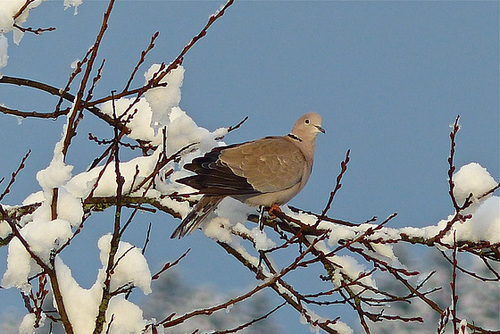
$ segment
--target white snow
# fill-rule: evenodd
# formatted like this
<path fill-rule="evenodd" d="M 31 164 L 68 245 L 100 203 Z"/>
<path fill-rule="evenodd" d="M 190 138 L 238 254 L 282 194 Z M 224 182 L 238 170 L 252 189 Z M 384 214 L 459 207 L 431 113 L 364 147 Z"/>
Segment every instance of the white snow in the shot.
<path fill-rule="evenodd" d="M 115 256 L 115 264 L 116 267 L 112 276 L 110 288 L 113 291 L 121 287 L 131 284 L 140 288 L 146 294 L 151 293 L 151 273 L 146 260 L 140 249 L 124 241 L 120 241 L 118 250 Z M 98 246 L 101 252 L 100 257 L 103 268 L 107 266 L 110 248 L 111 234 L 107 234 L 99 239 Z M 120 262 L 116 265 L 116 261 Z"/>
<path fill-rule="evenodd" d="M 228 219 L 233 224 L 246 222 L 248 215 L 252 213 L 257 213 L 256 208 L 251 207 L 236 200 L 232 198 L 228 197 L 223 200 L 219 205 L 217 210 L 217 214 Z"/>
<path fill-rule="evenodd" d="M 328 327 L 335 330 L 340 334 L 353 334 L 354 332 L 352 328 L 351 328 L 345 323 L 339 320 L 337 320 L 337 322 L 333 324 L 329 324 Z"/>
<path fill-rule="evenodd" d="M 350 227 L 339 225 L 329 224 L 328 228 L 332 231 L 331 232 L 328 239 L 328 243 L 331 247 L 338 244 L 340 240 L 350 240 L 356 237 L 356 230 Z M 319 228 L 323 228 L 322 223 Z"/>
<path fill-rule="evenodd" d="M 68 314 L 76 334 L 83 334 L 92 332 L 95 325 L 95 319 L 98 313 L 98 308 L 102 294 L 102 285 L 105 279 L 105 270 L 109 254 L 110 235 L 106 235 L 100 238 L 98 245 L 101 251 L 100 255 L 103 266 L 99 271 L 95 284 L 89 289 L 81 288 L 73 277 L 70 268 L 65 265 L 59 257 L 56 258 L 56 270 L 59 283 Z M 110 286 L 112 291 L 129 283 L 134 284 L 143 290 L 145 294 L 150 293 L 151 274 L 145 259 L 140 250 L 125 242 L 120 242 L 115 260 L 121 257 L 113 275 Z M 123 294 L 111 297 L 105 319 L 109 323 L 113 317 L 113 321 L 109 333 L 140 333 L 146 323 L 142 316 L 142 312 L 139 307 L 125 299 Z"/>
<path fill-rule="evenodd" d="M 2 1 L 0 8 L 0 70 L 7 65 L 8 57 L 7 49 L 8 47 L 8 41 L 5 35 L 14 29 L 13 40 L 18 45 L 22 38 L 24 33 L 14 27 L 14 24 L 21 26 L 27 19 L 30 10 L 38 6 L 43 0 L 36 0 L 29 4 L 22 14 L 20 15 L 14 20 L 14 17 L 26 2 L 26 0 L 11 0 L 7 1 Z"/>
<path fill-rule="evenodd" d="M 180 88 L 182 85 L 185 69 L 181 66 L 169 72 L 160 82 L 167 85 L 164 87 L 157 87 L 149 90 L 145 93 L 145 97 L 151 108 L 152 114 L 150 126 L 157 133 L 159 129 L 169 125 L 170 121 L 170 114 L 173 107 L 177 107 L 181 99 L 181 93 Z M 146 83 L 158 76 L 162 71 L 160 70 L 161 64 L 153 64 L 145 74 Z"/>
<path fill-rule="evenodd" d="M 215 138 L 223 136 L 227 133 L 227 129 L 223 127 L 212 132 L 200 127 L 183 111 L 179 107 L 174 107 L 171 109 L 170 124 L 167 129 L 167 155 L 170 156 L 182 148 L 192 143 L 199 143 L 198 147 L 202 153 L 206 152 L 217 145 Z"/>
<path fill-rule="evenodd" d="M 112 298 L 110 301 L 106 317 L 108 323 L 113 319 L 109 332 L 114 334 L 129 333 L 141 333 L 147 322 L 143 317 L 143 312 L 138 306 L 125 299 L 124 295 L 120 295 Z"/>
<path fill-rule="evenodd" d="M 223 242 L 230 244 L 234 241 L 234 237 L 229 228 L 230 224 L 229 219 L 222 217 L 216 217 L 212 219 L 207 221 L 203 225 L 203 231 L 206 236 L 215 240 Z"/>
<path fill-rule="evenodd" d="M 12 231 L 10 227 L 7 222 L 3 221 L 1 222 L 0 223 L 0 238 L 4 239 L 5 238 L 9 235 L 10 235 Z"/>
<path fill-rule="evenodd" d="M 261 230 L 259 226 L 256 226 L 256 227 L 249 231 L 252 233 L 250 234 L 255 242 L 255 249 L 260 251 L 263 250 L 267 250 L 276 247 L 276 246 L 275 242 L 271 239 L 267 237 L 266 233 L 262 230 Z"/>
<path fill-rule="evenodd" d="M 8 60 L 8 41 L 6 37 L 1 33 L 0 34 L 0 70 L 6 66 L 7 66 Z M 1 71 L 0 73 L 0 79 L 1 77 Z"/>
<path fill-rule="evenodd" d="M 353 256 L 347 255 L 336 255 L 329 257 L 330 261 L 335 264 L 335 270 L 334 274 L 332 278 L 332 282 L 336 287 L 341 286 L 345 279 L 343 276 L 345 275 L 352 280 L 356 280 L 366 270 L 365 266 L 359 263 Z M 359 281 L 368 286 L 376 287 L 375 281 L 370 276 L 366 276 Z M 356 285 L 350 287 L 356 293 L 360 292 L 365 289 Z"/>
<path fill-rule="evenodd" d="M 58 218 L 69 222 L 73 227 L 81 223 L 82 219 L 84 213 L 81 199 L 74 196 L 67 191 L 65 187 L 60 187 L 58 193 L 57 210 Z M 46 204 L 47 202 L 43 203 Z"/>
<path fill-rule="evenodd" d="M 24 317 L 19 327 L 19 334 L 34 334 L 35 332 L 35 328 L 34 328 L 36 320 L 35 314 L 31 313 L 27 313 Z M 42 327 L 47 316 L 43 313 L 41 313 L 41 318 L 38 324 L 39 327 Z"/>
<path fill-rule="evenodd" d="M 455 186 L 454 193 L 458 204 L 462 205 L 467 197 L 472 193 L 472 204 L 465 210 L 460 211 L 462 215 L 472 215 L 464 222 L 456 222 L 450 231 L 440 240 L 449 245 L 453 244 L 453 237 L 455 230 L 457 240 L 486 241 L 493 243 L 500 243 L 500 197 L 492 194 L 479 198 L 498 184 L 481 164 L 473 162 L 462 167 L 454 174 L 453 179 Z M 395 228 L 385 227 L 376 231 L 368 237 L 368 239 L 397 240 L 402 233 L 412 237 L 429 239 L 435 236 L 444 229 L 450 220 L 454 218 L 455 212 L 436 224 L 420 228 L 412 227 Z M 320 228 L 331 230 L 328 242 L 330 246 L 336 245 L 340 239 L 352 240 L 368 229 L 376 227 L 376 224 L 365 224 L 355 227 L 348 227 L 321 221 Z M 373 243 L 372 246 L 377 253 L 392 260 L 397 261 L 392 250 L 393 246 Z M 304 214 L 286 213 L 305 222 L 313 222 L 312 218 Z"/>
<path fill-rule="evenodd" d="M 353 330 L 345 323 L 338 320 L 334 323 L 328 324 L 328 327 L 335 330 L 340 334 L 352 334 Z M 312 322 L 320 323 L 324 323 L 328 321 L 328 319 L 320 316 L 313 311 L 304 306 L 304 309 Z M 320 327 L 309 324 L 309 328 L 312 333 L 321 333 Z M 306 316 L 302 313 L 299 320 L 303 325 L 308 323 Z"/>
<path fill-rule="evenodd" d="M 462 240 L 481 241 L 486 240 L 492 243 L 500 243 L 500 197 L 496 196 L 492 196 L 481 203 L 473 215 L 472 218 L 463 223 L 456 224 L 454 227 L 457 232 L 457 240 Z"/>
<path fill-rule="evenodd" d="M 48 167 L 42 170 L 37 173 L 37 180 L 42 188 L 46 191 L 52 191 L 52 189 L 64 185 L 71 177 L 71 173 L 73 169 L 73 166 L 65 164 L 64 159 L 62 152 L 63 143 L 65 135 L 63 135 L 61 140 L 57 143 L 54 149 L 54 153 L 53 158 L 51 162 Z"/>
<path fill-rule="evenodd" d="M 473 216 L 464 222 L 458 222 L 454 224 L 451 231 L 441 240 L 449 244 L 453 244 L 454 233 L 456 230 L 456 240 L 487 241 L 494 243 L 500 242 L 500 197 L 490 194 L 480 199 L 479 198 L 498 184 L 489 173 L 479 164 L 474 162 L 460 168 L 458 172 L 452 177 L 455 185 L 454 194 L 459 205 L 462 205 L 467 197 L 472 193 L 472 203 L 467 209 L 462 211 L 461 214 Z M 447 222 L 453 218 L 454 213 L 447 218 L 441 221 L 435 226 L 424 228 L 425 235 L 432 234 L 436 234 L 446 226 Z"/>
<path fill-rule="evenodd" d="M 72 235 L 71 227 L 69 222 L 59 219 L 51 221 L 39 220 L 36 219 L 24 227 L 19 231 L 29 245 L 31 251 L 35 253 L 43 262 L 48 264 L 51 252 L 65 243 Z M 17 287 L 27 293 L 31 288 L 28 282 L 28 277 L 40 271 L 39 267 L 31 257 L 19 240 L 16 238 L 9 243 L 9 250 L 7 260 L 7 269 L 2 280 L 2 286 L 6 288 L 13 287 Z"/>
<path fill-rule="evenodd" d="M 8 57 L 7 49 L 8 47 L 8 41 L 5 35 L 11 31 L 13 31 L 13 40 L 15 44 L 19 44 L 25 33 L 18 29 L 14 25 L 22 26 L 27 20 L 30 10 L 40 5 L 45 0 L 34 0 L 25 8 L 21 14 L 14 19 L 14 17 L 25 4 L 27 0 L 2 0 L 0 7 L 0 71 L 7 65 Z M 65 9 L 71 6 L 75 6 L 75 16 L 77 13 L 77 8 L 82 2 L 82 0 L 64 0 Z"/>
<path fill-rule="evenodd" d="M 98 307 L 102 293 L 101 281 L 104 279 L 100 276 L 91 289 L 85 289 L 79 286 L 79 285 L 73 277 L 70 268 L 57 256 L 55 263 L 55 267 L 60 289 L 63 293 L 63 298 L 68 317 L 76 334 L 91 333 L 95 326 L 95 320 L 98 313 Z"/>
<path fill-rule="evenodd" d="M 65 10 L 70 7 L 74 7 L 74 15 L 77 15 L 78 13 L 77 8 L 78 10 L 78 6 L 82 4 L 83 0 L 64 0 L 64 8 Z"/>
<path fill-rule="evenodd" d="M 458 334 L 468 334 L 467 321 L 467 319 L 462 319 L 459 325 L 459 329 Z"/>
<path fill-rule="evenodd" d="M 149 141 L 154 145 L 160 145 L 162 142 L 162 134 L 156 134 L 151 126 L 151 108 L 144 97 L 134 104 L 135 98 L 120 98 L 114 102 L 116 115 L 119 117 L 127 111 L 127 115 L 131 115 L 134 114 L 132 118 L 127 125 L 127 127 L 131 132 L 127 135 L 131 138 Z M 104 102 L 100 107 L 102 112 L 111 116 L 113 116 L 113 101 Z M 121 117 L 125 120 L 128 117 Z"/>
<path fill-rule="evenodd" d="M 14 27 L 14 23 L 21 26 L 27 20 L 28 16 L 30 10 L 38 6 L 43 0 L 36 0 L 29 4 L 25 10 L 14 20 L 14 17 L 16 14 L 23 6 L 26 2 L 26 0 L 10 0 L 8 1 L 2 1 L 2 6 L 0 6 L 0 32 L 7 33 L 14 29 L 14 30 L 18 32 L 14 35 L 14 40 L 16 44 L 19 44 L 23 33 Z"/>
<path fill-rule="evenodd" d="M 97 167 L 87 172 L 80 173 L 71 179 L 66 186 L 69 192 L 75 196 L 83 198 L 87 197 L 97 181 L 97 187 L 94 192 L 94 196 L 115 196 L 117 188 L 115 170 L 113 162 L 106 167 L 106 168 L 100 179 L 98 180 L 99 175 L 104 167 L 103 166 Z M 149 176 L 154 169 L 162 149 L 157 149 L 154 154 L 147 156 L 143 156 L 137 157 L 127 162 L 120 163 L 120 173 L 125 180 L 123 187 L 123 192 L 126 193 L 133 189 L 148 176 Z M 140 171 L 136 177 L 137 170 Z"/>
<path fill-rule="evenodd" d="M 463 205 L 467 196 L 472 193 L 473 195 L 472 199 L 474 203 L 467 211 L 472 211 L 477 208 L 478 202 L 478 197 L 484 194 L 498 184 L 488 172 L 487 169 L 483 167 L 478 163 L 473 162 L 461 167 L 453 176 L 453 180 L 455 185 L 454 192 L 458 205 Z"/>

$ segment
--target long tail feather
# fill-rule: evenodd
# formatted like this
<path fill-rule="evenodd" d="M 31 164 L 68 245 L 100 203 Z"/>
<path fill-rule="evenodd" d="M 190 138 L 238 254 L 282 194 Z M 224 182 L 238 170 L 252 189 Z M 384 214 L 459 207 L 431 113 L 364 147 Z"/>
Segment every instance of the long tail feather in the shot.
<path fill-rule="evenodd" d="M 192 233 L 195 230 L 202 224 L 209 214 L 215 210 L 224 197 L 225 196 L 203 196 L 200 200 L 195 206 L 182 221 L 180 225 L 175 229 L 170 238 L 181 238 L 188 234 Z"/>

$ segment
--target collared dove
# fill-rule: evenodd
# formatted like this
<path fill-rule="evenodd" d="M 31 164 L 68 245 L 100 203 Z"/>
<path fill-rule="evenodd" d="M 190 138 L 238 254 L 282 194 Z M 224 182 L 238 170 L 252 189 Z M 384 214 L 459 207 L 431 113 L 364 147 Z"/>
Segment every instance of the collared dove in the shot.
<path fill-rule="evenodd" d="M 285 204 L 301 191 L 307 182 L 312 171 L 316 137 L 319 132 L 326 132 L 321 126 L 322 120 L 320 115 L 312 111 L 301 116 L 295 123 L 291 133 L 285 136 L 271 136 L 248 142 L 215 148 L 201 157 L 195 158 L 192 162 L 185 165 L 185 169 L 192 171 L 197 174 L 176 181 L 188 185 L 198 190 L 203 196 L 172 234 L 171 238 L 182 237 L 192 232 L 199 227 L 211 212 L 215 210 L 224 197 L 229 196 L 251 206 L 268 207 Z"/>

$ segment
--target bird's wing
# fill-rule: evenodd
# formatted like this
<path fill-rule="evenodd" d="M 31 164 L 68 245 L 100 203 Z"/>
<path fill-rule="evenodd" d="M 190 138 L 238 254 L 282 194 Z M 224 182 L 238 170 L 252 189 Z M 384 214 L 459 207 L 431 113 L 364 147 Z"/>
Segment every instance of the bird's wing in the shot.
<path fill-rule="evenodd" d="M 285 137 L 268 137 L 245 143 L 241 145 L 223 150 L 219 158 L 223 163 L 229 167 L 234 174 L 245 179 L 254 189 L 261 193 L 268 193 L 281 191 L 292 187 L 301 181 L 306 167 L 306 159 L 300 150 L 292 141 Z"/>
<path fill-rule="evenodd" d="M 215 148 L 204 156 L 194 159 L 191 164 L 186 164 L 185 168 L 198 174 L 177 181 L 189 185 L 203 194 L 232 196 L 239 195 L 248 195 L 281 191 L 292 187 L 301 181 L 307 162 L 300 149 L 285 137 L 267 137 L 261 139 L 231 146 Z"/>

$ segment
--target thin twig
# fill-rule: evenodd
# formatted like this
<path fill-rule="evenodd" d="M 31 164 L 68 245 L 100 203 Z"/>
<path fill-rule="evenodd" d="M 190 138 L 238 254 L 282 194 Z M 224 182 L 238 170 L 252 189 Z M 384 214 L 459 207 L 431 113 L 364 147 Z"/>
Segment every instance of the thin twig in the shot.
<path fill-rule="evenodd" d="M 330 209 L 332 203 L 336 193 L 341 187 L 342 186 L 341 181 L 343 176 L 347 170 L 347 166 L 349 162 L 350 158 L 349 159 L 350 149 L 348 149 L 346 153 L 345 159 L 341 162 L 341 170 L 339 174 L 336 179 L 336 184 L 334 189 L 330 194 L 329 198 L 326 205 L 321 214 L 318 218 L 315 224 L 317 226 L 322 220 Z"/>
<path fill-rule="evenodd" d="M 17 170 L 12 173 L 11 176 L 10 180 L 6 187 L 0 196 L 0 203 L 4 198 L 10 191 L 10 189 L 12 185 L 15 181 L 17 176 L 21 170 L 25 168 L 25 163 L 31 152 L 31 150 L 28 150 L 28 151 L 22 159 L 20 164 L 17 169 Z"/>

